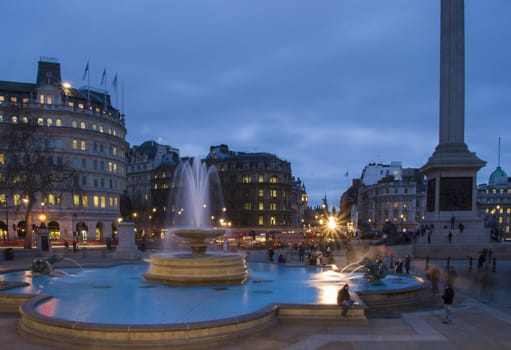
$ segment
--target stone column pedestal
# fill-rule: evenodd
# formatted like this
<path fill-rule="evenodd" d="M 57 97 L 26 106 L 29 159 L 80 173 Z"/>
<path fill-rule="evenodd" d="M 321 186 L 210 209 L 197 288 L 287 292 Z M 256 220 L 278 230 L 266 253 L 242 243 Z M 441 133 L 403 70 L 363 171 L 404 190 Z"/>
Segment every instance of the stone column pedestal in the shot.
<path fill-rule="evenodd" d="M 141 254 L 136 245 L 135 240 L 135 236 L 134 232 L 135 224 L 132 222 L 122 222 L 118 224 L 118 244 L 112 258 L 119 260 L 137 260 L 141 259 Z"/>

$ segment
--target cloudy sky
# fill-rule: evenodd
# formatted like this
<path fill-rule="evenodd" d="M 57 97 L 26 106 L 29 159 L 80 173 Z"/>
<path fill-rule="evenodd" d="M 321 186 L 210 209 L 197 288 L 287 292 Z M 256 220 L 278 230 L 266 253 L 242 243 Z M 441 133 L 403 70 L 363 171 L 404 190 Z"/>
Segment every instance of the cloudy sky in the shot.
<path fill-rule="evenodd" d="M 234 151 L 271 153 L 291 163 L 293 175 L 304 180 L 312 204 L 319 204 L 324 194 L 334 206 L 353 178 L 359 177 L 364 166 L 371 162 L 401 161 L 404 167 L 419 167 L 425 164 L 438 142 L 440 0 L 167 0 L 9 1 L 3 0 L 0 13 L 2 27 L 0 80 L 35 83 L 37 63 L 41 56 L 58 58 L 62 69 L 62 78 L 77 88 L 87 84 L 81 78 L 89 60 L 91 85 L 98 87 L 105 67 L 112 100 L 126 114 L 129 143 L 134 146 L 151 139 L 178 148 L 182 156 L 205 156 L 211 145 L 227 144 Z M 502 139 L 501 166 L 511 174 L 511 29 L 511 0 L 465 0 L 466 44 L 466 121 L 465 140 L 471 150 L 489 164 L 479 172 L 478 183 L 485 182 L 497 165 L 499 135 Z M 119 88 L 116 93 L 111 83 L 117 73 Z"/>

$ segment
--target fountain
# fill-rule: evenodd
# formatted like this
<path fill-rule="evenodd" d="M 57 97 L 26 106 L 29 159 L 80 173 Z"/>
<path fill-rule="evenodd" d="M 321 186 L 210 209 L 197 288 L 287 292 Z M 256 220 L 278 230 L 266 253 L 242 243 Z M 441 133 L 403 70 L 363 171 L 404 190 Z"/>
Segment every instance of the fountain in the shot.
<path fill-rule="evenodd" d="M 226 230 L 211 228 L 208 224 L 213 208 L 217 207 L 222 197 L 221 188 L 218 174 L 214 166 L 208 167 L 197 158 L 193 158 L 189 161 L 183 161 L 177 167 L 174 178 L 175 190 L 171 194 L 171 204 L 168 208 L 177 209 L 173 222 L 178 224 L 181 228 L 170 230 L 171 234 L 186 240 L 191 249 L 191 253 L 176 252 L 155 254 L 151 256 L 149 271 L 142 275 L 146 280 L 156 282 L 182 286 L 242 284 L 248 279 L 248 272 L 245 257 L 239 254 L 227 253 L 206 253 L 209 240 L 225 234 Z"/>

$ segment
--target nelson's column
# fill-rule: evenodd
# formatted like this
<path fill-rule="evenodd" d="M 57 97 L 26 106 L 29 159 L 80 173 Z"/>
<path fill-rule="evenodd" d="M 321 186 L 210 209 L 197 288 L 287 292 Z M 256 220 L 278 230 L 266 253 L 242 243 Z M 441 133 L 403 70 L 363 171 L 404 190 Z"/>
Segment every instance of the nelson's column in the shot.
<path fill-rule="evenodd" d="M 441 233 L 446 225 L 457 231 L 460 223 L 464 226 L 464 241 L 470 240 L 476 241 L 486 237 L 482 222 L 478 215 L 476 205 L 477 188 L 476 175 L 478 170 L 486 165 L 486 162 L 478 158 L 474 152 L 470 152 L 464 141 L 465 75 L 464 30 L 464 0 L 441 0 L 440 79 L 439 143 L 432 155 L 421 169 L 427 180 L 426 207 L 425 223 L 434 224 L 435 232 Z"/>

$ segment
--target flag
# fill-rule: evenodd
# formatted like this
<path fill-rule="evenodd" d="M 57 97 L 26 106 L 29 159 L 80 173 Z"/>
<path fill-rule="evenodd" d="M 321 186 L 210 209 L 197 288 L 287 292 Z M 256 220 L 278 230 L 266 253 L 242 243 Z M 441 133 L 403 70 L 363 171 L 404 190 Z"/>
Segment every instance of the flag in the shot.
<path fill-rule="evenodd" d="M 112 85 L 116 90 L 117 86 L 117 73 L 116 73 L 112 82 Z"/>
<path fill-rule="evenodd" d="M 89 62 L 88 60 L 82 77 L 82 80 L 85 80 L 86 77 L 88 72 L 89 72 Z"/>
<path fill-rule="evenodd" d="M 99 85 L 103 85 L 105 84 L 106 76 L 106 68 L 105 68 L 102 75 L 101 84 Z"/>

